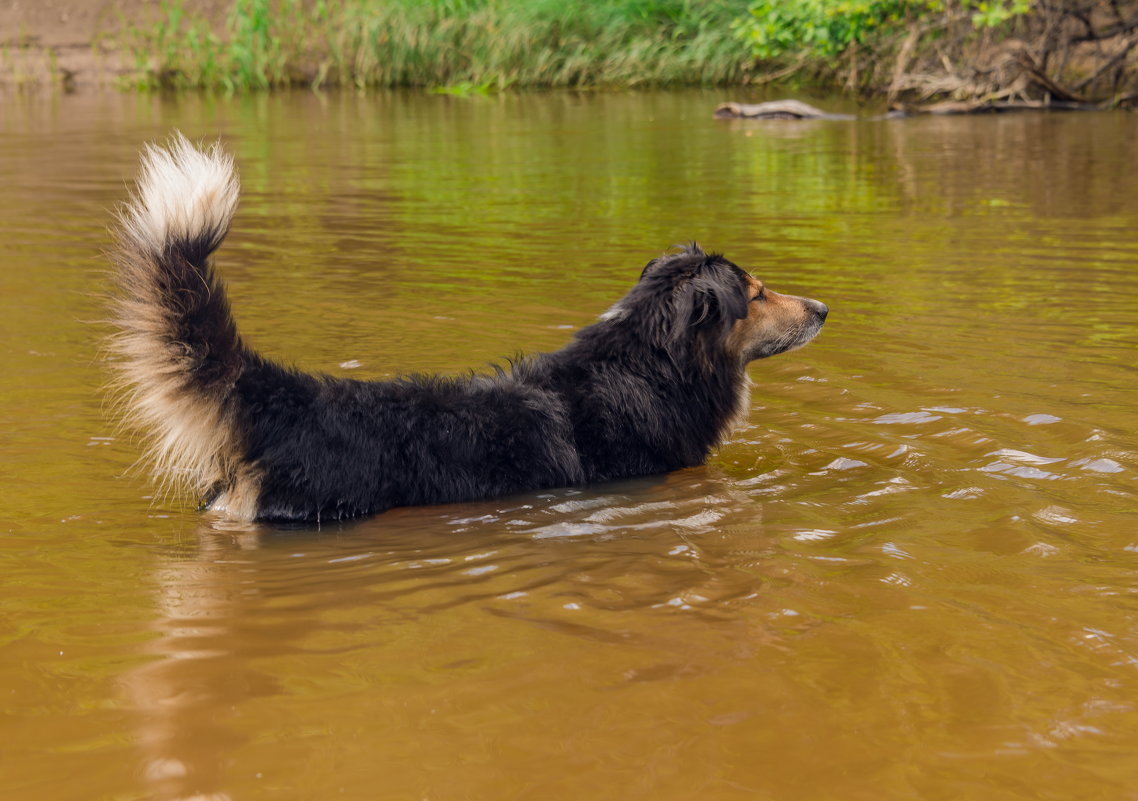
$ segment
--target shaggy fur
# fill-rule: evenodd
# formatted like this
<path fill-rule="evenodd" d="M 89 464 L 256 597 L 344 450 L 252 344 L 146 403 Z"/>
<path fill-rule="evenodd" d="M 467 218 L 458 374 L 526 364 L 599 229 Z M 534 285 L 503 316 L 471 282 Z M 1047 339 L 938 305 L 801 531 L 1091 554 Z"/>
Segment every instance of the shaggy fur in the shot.
<path fill-rule="evenodd" d="M 167 147 L 146 147 L 137 191 L 120 215 L 115 260 L 119 287 L 111 345 L 127 422 L 147 434 L 156 475 L 206 499 L 208 506 L 238 519 L 318 521 L 373 514 L 391 507 L 480 499 L 511 493 L 660 473 L 702 463 L 746 406 L 746 363 L 803 345 L 820 330 L 828 309 L 817 301 L 776 294 L 729 261 L 693 245 L 650 262 L 628 294 L 560 351 L 530 357 L 492 375 L 454 378 L 413 376 L 392 381 L 367 382 L 303 373 L 269 361 L 245 345 L 237 331 L 222 284 L 209 259 L 226 234 L 237 205 L 238 183 L 231 158 L 216 146 L 200 151 L 178 134 Z"/>

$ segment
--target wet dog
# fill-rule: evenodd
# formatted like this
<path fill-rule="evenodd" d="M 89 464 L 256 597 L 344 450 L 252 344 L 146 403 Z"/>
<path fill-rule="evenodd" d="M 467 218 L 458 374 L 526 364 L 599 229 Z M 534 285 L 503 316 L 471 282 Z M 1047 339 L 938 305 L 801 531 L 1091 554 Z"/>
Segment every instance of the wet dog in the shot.
<path fill-rule="evenodd" d="M 238 519 L 316 521 L 373 514 L 392 507 L 482 499 L 512 493 L 662 473 L 702 463 L 748 406 L 747 363 L 800 347 L 817 334 L 828 310 L 818 301 L 776 293 L 725 258 L 692 245 L 650 261 L 629 293 L 560 350 L 525 358 L 494 374 L 463 377 L 412 376 L 390 381 L 360 381 L 306 373 L 273 363 L 242 341 L 211 257 L 228 231 L 238 200 L 238 180 L 231 158 L 216 146 L 200 150 L 178 135 L 167 146 L 146 148 L 137 190 L 120 214 L 114 258 L 118 283 L 110 348 L 126 422 L 147 434 L 156 475 L 205 499 L 207 506 Z"/>

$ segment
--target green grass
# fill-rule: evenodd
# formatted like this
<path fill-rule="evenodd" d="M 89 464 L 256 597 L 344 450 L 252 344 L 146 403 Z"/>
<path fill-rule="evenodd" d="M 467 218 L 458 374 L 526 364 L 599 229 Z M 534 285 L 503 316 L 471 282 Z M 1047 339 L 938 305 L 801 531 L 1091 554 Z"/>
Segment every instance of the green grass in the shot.
<path fill-rule="evenodd" d="M 142 86 L 246 91 L 289 86 L 446 87 L 458 92 L 489 91 L 511 87 L 556 87 L 702 85 L 738 83 L 745 79 L 751 56 L 732 26 L 748 9 L 742 0 L 619 0 L 607 3 L 567 0 L 233 0 L 223 24 L 213 24 L 188 12 L 180 0 L 161 0 L 158 18 L 149 28 L 133 28 L 128 37 Z"/>

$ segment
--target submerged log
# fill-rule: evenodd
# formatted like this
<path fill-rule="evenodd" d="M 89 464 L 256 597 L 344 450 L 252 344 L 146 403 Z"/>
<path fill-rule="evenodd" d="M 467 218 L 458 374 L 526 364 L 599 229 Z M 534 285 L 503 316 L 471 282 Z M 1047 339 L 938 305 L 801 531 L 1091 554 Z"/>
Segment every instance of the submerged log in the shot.
<path fill-rule="evenodd" d="M 929 114 L 937 115 L 984 114 L 1023 111 L 1088 111 L 1101 110 L 1102 106 L 1094 103 L 1063 101 L 1012 101 L 996 102 L 974 101 L 946 101 L 925 105 L 896 105 L 895 110 L 907 115 Z"/>
<path fill-rule="evenodd" d="M 753 119 L 804 119 L 849 120 L 856 119 L 853 115 L 828 113 L 800 101 L 791 99 L 751 104 L 732 102 L 726 102 L 717 107 L 714 113 L 715 118 L 720 119 L 742 118 Z"/>

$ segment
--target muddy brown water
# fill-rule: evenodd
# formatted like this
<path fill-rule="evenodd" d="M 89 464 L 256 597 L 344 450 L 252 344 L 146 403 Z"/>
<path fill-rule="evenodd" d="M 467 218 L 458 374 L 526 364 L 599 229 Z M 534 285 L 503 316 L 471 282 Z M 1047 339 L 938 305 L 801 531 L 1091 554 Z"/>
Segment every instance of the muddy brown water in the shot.
<path fill-rule="evenodd" d="M 1046 115 L 840 123 L 718 122 L 709 117 L 721 93 L 461 98 L 414 95 L 162 99 L 114 95 L 4 97 L 0 123 L 0 331 L 4 378 L 0 384 L 0 798 L 26 801 L 80 799 L 1138 799 L 1138 116 Z M 756 385 L 749 422 L 702 467 L 638 481 L 444 507 L 406 509 L 322 530 L 234 526 L 155 491 L 130 469 L 138 450 L 102 409 L 98 340 L 108 212 L 126 194 L 141 144 L 178 128 L 194 138 L 221 136 L 237 155 L 246 195 L 220 259 L 243 332 L 266 353 L 307 368 L 360 377 L 479 368 L 520 351 L 555 349 L 609 306 L 662 248 L 693 238 L 751 268 L 774 288 L 827 301 L 830 321 L 811 347 L 751 366 Z"/>

